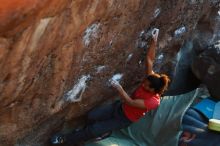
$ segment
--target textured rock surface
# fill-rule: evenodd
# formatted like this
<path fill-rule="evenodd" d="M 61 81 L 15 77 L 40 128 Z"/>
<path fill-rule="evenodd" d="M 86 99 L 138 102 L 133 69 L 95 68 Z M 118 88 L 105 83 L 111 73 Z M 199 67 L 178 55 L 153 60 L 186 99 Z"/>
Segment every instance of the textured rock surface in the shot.
<path fill-rule="evenodd" d="M 215 43 L 217 44 L 212 45 L 207 49 L 206 49 L 201 53 L 200 53 L 198 57 L 195 58 L 193 63 L 192 66 L 193 71 L 198 78 L 205 84 L 206 84 L 209 91 L 212 97 L 214 97 L 218 99 L 220 99 L 220 89 L 219 91 L 220 83 L 220 77 L 219 79 L 220 71 L 220 42 Z M 201 66 L 202 64 L 202 68 Z"/>
<path fill-rule="evenodd" d="M 69 120 L 77 121 L 84 113 L 104 100 L 115 95 L 115 92 L 106 85 L 110 78 L 115 77 L 119 79 L 126 89 L 131 88 L 141 81 L 143 73 L 144 67 L 143 61 L 144 57 L 144 49 L 141 48 L 146 45 L 146 41 L 141 38 L 141 36 L 148 33 L 151 28 L 156 27 L 160 29 L 159 44 L 156 65 L 156 70 L 162 72 L 172 75 L 175 62 L 176 54 L 185 39 L 191 36 L 191 35 L 200 23 L 211 15 L 217 15 L 218 1 L 212 1 L 174 0 L 170 1 L 160 0 L 155 1 L 139 0 L 104 0 L 100 1 L 90 0 L 85 1 L 75 0 L 52 0 L 43 0 L 39 1 L 35 0 L 0 0 L 1 4 L 0 9 L 0 101 L 0 145 L 47 145 L 47 141 L 52 132 L 63 126 L 68 125 Z"/>
<path fill-rule="evenodd" d="M 211 16 L 205 16 L 199 23 L 197 27 L 196 32 L 194 35 L 194 49 L 197 54 L 197 57 L 193 59 L 192 69 L 194 73 L 197 77 L 199 79 L 206 85 L 212 97 L 214 97 L 218 99 L 220 99 L 220 89 L 219 91 L 220 83 L 220 77 L 219 79 L 220 71 L 220 41 L 219 43 L 220 37 L 220 11 L 218 11 L 218 15 L 216 16 L 212 14 L 217 12 L 211 11 L 209 15 Z"/>

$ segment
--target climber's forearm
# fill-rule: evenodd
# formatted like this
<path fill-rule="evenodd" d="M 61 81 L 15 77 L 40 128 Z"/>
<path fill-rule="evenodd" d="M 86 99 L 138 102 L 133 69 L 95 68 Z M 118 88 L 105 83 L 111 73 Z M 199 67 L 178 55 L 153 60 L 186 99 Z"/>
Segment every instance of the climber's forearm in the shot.
<path fill-rule="evenodd" d="M 153 62 L 155 58 L 155 57 L 156 43 L 158 43 L 153 40 L 155 39 L 152 39 L 151 42 L 149 49 L 147 51 L 146 58 L 148 58 Z"/>
<path fill-rule="evenodd" d="M 144 100 L 140 99 L 133 99 L 125 92 L 123 88 L 119 88 L 121 89 L 118 89 L 118 91 L 122 100 L 127 104 L 131 106 L 133 106 L 138 108 L 145 109 L 146 107 L 144 103 Z"/>
<path fill-rule="evenodd" d="M 156 43 L 152 38 L 151 44 L 147 52 L 146 57 L 146 74 L 152 74 L 153 72 L 153 64 L 155 57 Z"/>

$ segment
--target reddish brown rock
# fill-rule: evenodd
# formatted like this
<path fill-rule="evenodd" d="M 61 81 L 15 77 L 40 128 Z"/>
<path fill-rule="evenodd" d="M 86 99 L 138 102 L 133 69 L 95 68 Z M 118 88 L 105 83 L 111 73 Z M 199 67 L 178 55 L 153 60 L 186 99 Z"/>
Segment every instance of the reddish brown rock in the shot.
<path fill-rule="evenodd" d="M 43 0 L 39 1 L 35 0 L 0 0 L 1 4 L 0 9 L 0 112 L 0 145 L 13 145 L 17 144 L 26 145 L 45 145 L 52 132 L 63 126 L 71 120 L 75 121 L 87 111 L 108 98 L 115 96 L 115 92 L 107 86 L 108 80 L 115 75 L 122 75 L 121 82 L 126 89 L 130 89 L 141 81 L 144 68 L 144 63 L 140 61 L 144 59 L 144 50 L 138 47 L 138 43 L 145 43 L 139 40 L 139 36 L 142 31 L 148 32 L 151 28 L 156 27 L 160 29 L 158 57 L 162 52 L 164 57 L 158 59 L 163 62 L 156 65 L 158 71 L 165 72 L 172 75 L 172 61 L 176 54 L 179 48 L 175 48 L 176 44 L 181 44 L 184 39 L 188 37 L 197 24 L 199 19 L 213 8 L 213 3 L 209 2 L 201 2 L 193 3 L 189 1 L 177 0 L 179 1 L 165 1 L 159 0 L 155 1 L 139 0 L 104 0 L 100 1 L 90 0 L 85 1 L 73 0 Z M 83 97 L 80 102 L 74 102 L 78 97 Z M 163 64 L 169 65 L 170 68 L 163 67 Z"/>

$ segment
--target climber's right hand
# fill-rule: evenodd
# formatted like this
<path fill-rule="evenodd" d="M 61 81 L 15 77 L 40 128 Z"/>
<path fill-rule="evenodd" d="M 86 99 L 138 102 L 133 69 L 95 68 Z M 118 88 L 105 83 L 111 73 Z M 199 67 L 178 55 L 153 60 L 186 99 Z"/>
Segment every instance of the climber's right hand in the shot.
<path fill-rule="evenodd" d="M 121 89 L 122 87 L 118 81 L 114 80 L 110 80 L 110 84 L 115 88 L 117 89 Z"/>
<path fill-rule="evenodd" d="M 157 42 L 158 37 L 159 33 L 159 29 L 155 28 L 152 30 L 152 37 L 155 42 Z"/>

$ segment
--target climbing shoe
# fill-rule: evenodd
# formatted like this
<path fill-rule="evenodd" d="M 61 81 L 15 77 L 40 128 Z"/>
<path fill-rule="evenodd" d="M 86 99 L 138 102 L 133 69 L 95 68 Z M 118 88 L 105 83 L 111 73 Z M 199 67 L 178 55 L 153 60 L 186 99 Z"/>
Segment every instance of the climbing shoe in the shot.
<path fill-rule="evenodd" d="M 64 144 L 65 142 L 65 136 L 62 134 L 58 134 L 54 135 L 51 139 L 51 144 L 56 145 Z"/>

